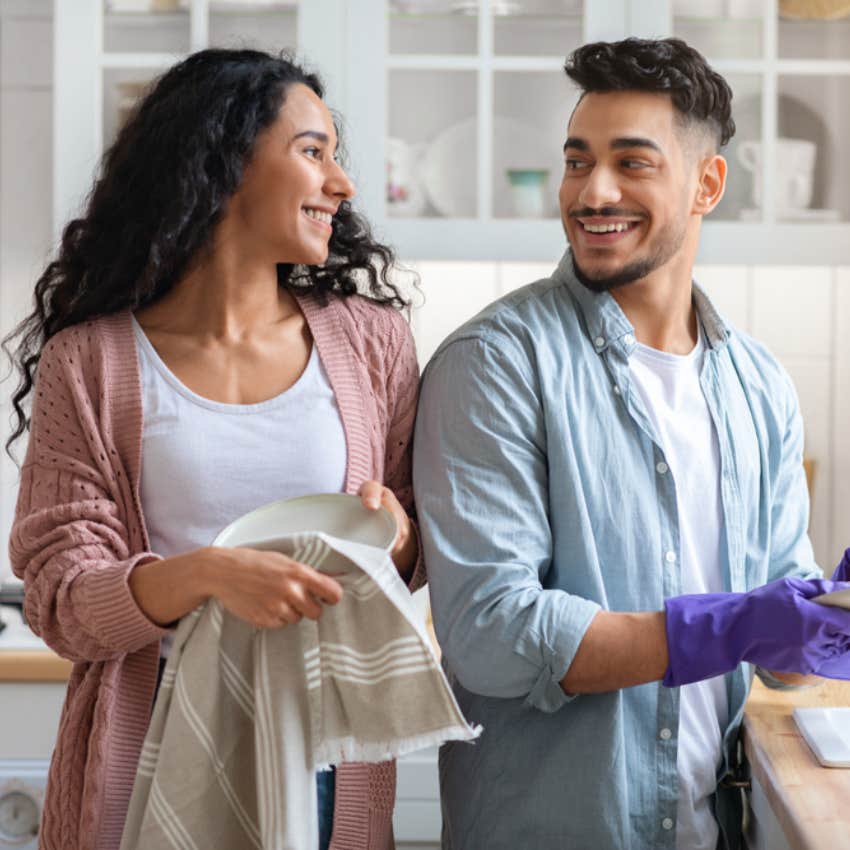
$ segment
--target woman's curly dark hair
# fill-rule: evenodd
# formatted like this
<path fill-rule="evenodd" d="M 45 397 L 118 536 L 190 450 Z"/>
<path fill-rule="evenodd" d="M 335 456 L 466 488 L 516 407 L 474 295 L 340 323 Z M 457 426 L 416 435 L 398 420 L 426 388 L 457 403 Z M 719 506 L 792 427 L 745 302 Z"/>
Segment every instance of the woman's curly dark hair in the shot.
<path fill-rule="evenodd" d="M 322 81 L 285 55 L 275 56 L 255 50 L 208 49 L 193 54 L 164 73 L 134 110 L 105 155 L 84 214 L 65 225 L 57 258 L 50 262 L 35 285 L 34 309 L 3 342 L 3 348 L 18 370 L 20 380 L 12 397 L 16 423 L 6 449 L 29 428 L 24 403 L 33 386 L 42 346 L 60 330 L 94 317 L 149 305 L 170 290 L 209 244 L 229 198 L 237 190 L 259 134 L 275 121 L 290 86 L 301 83 L 323 98 Z M 409 304 L 389 277 L 396 260 L 392 249 L 375 241 L 366 220 L 343 201 L 334 217 L 327 261 L 321 268 L 278 264 L 279 285 L 314 292 L 325 302 L 329 295 L 349 296 L 359 291 L 377 301 L 401 308 Z"/>
<path fill-rule="evenodd" d="M 635 90 L 670 94 L 675 109 L 685 125 L 700 124 L 710 131 L 718 149 L 726 145 L 735 133 L 735 124 L 731 114 L 732 91 L 724 78 L 711 68 L 700 53 L 680 39 L 670 38 L 656 40 L 630 38 L 617 42 L 599 42 L 587 44 L 575 50 L 567 59 L 563 70 L 581 88 L 583 93 Z"/>

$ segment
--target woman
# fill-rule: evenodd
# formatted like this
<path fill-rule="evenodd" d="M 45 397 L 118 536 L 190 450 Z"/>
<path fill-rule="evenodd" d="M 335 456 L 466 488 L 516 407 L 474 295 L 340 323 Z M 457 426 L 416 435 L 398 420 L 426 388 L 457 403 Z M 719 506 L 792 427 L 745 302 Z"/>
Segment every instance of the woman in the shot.
<path fill-rule="evenodd" d="M 383 505 L 395 515 L 400 529 L 391 557 L 413 590 L 424 578 L 413 525 L 409 451 L 419 375 L 409 328 L 397 309 L 406 303 L 387 277 L 394 258 L 349 206 L 354 187 L 336 159 L 336 131 L 318 79 L 288 60 L 253 51 L 208 50 L 193 55 L 166 72 L 135 111 L 107 155 L 83 217 L 67 224 L 58 255 L 36 284 L 36 308 L 16 331 L 21 382 L 13 399 L 18 424 L 8 445 L 30 428 L 11 543 L 12 568 L 25 580 L 28 623 L 54 650 L 74 663 L 50 771 L 40 844 L 44 848 L 117 849 L 156 687 L 158 662 L 168 651 L 169 626 L 211 596 L 256 628 L 277 628 L 320 613 L 340 598 L 339 583 L 278 553 L 208 547 L 216 532 L 237 516 L 270 500 L 318 492 L 355 491 L 370 510 Z M 343 766 L 319 777 L 320 845 L 334 847 L 391 848 L 394 764 Z M 33 391 L 31 423 L 22 406 Z"/>

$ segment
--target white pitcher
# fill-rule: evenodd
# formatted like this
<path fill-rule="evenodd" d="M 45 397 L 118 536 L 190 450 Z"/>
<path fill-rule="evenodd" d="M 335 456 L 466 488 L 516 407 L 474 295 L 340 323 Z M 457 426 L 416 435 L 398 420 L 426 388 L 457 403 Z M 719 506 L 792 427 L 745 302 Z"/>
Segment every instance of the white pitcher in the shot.
<path fill-rule="evenodd" d="M 812 141 L 788 138 L 778 138 L 776 144 L 775 198 L 777 209 L 790 211 L 804 209 L 811 204 L 812 199 L 814 168 L 817 150 L 816 144 Z M 753 176 L 753 190 L 752 199 L 754 207 L 761 207 L 763 198 L 762 185 L 762 146 L 760 142 L 747 140 L 741 143 L 737 149 L 738 160 Z"/>

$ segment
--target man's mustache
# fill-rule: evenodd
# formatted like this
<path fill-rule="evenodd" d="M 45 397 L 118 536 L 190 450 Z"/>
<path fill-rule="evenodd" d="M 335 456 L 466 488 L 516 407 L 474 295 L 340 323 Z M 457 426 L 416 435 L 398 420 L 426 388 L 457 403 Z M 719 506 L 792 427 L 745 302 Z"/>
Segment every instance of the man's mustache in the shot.
<path fill-rule="evenodd" d="M 608 207 L 598 210 L 594 210 L 590 208 L 582 208 L 569 213 L 569 217 L 574 218 L 606 217 L 635 218 L 644 218 L 643 214 L 615 207 Z"/>

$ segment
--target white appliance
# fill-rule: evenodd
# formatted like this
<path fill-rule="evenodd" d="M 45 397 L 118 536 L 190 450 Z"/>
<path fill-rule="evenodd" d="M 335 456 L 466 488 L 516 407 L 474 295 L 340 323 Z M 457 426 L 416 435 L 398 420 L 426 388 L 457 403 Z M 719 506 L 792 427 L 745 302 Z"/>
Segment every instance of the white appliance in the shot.
<path fill-rule="evenodd" d="M 12 850 L 37 850 L 37 833 L 42 811 L 49 759 L 0 759 L 0 848 Z"/>

